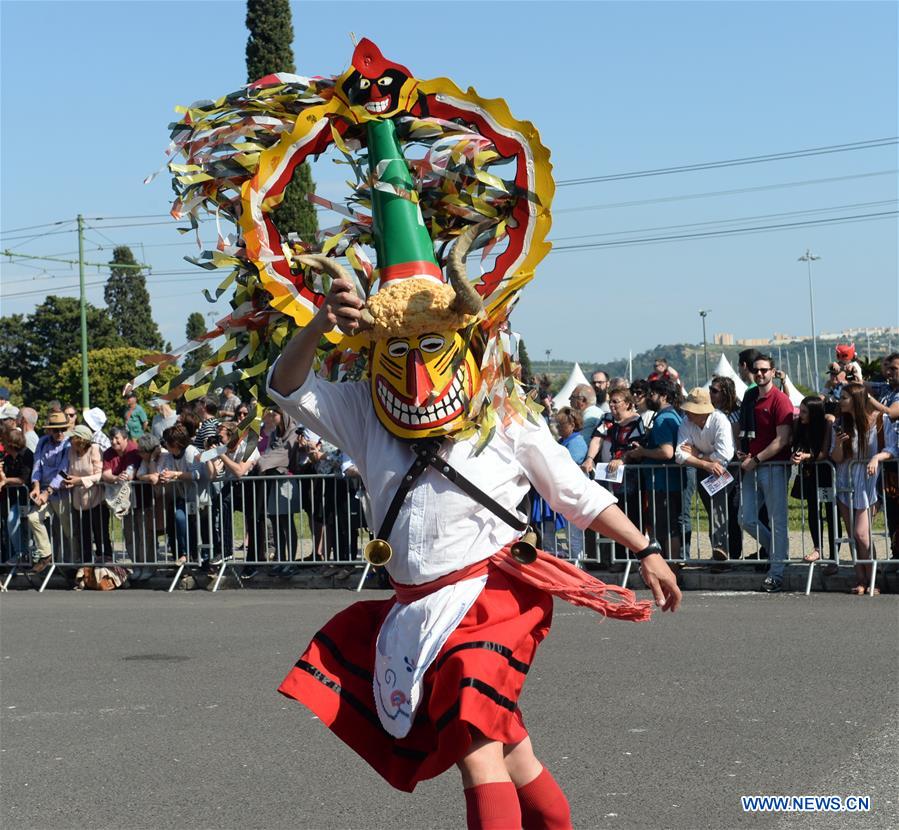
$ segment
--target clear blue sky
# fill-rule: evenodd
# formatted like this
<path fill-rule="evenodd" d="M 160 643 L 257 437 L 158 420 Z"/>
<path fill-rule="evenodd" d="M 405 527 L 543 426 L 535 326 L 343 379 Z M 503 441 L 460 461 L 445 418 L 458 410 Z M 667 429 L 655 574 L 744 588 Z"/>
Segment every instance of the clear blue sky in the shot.
<path fill-rule="evenodd" d="M 445 75 L 487 97 L 505 97 L 516 117 L 534 122 L 551 152 L 557 181 L 859 142 L 897 135 L 897 4 L 890 2 L 536 3 L 471 3 L 294 3 L 295 55 L 299 74 L 336 74 L 347 66 L 352 50 L 349 32 L 368 37 L 422 79 Z M 77 247 L 72 224 L 19 232 L 18 228 L 76 217 L 152 217 L 135 220 L 89 221 L 86 259 L 105 262 L 113 244 L 129 244 L 154 269 L 150 281 L 154 313 L 166 337 L 179 345 L 188 312 L 213 310 L 198 293 L 216 279 L 180 260 L 194 250 L 165 218 L 171 193 L 165 171 L 148 187 L 141 180 L 161 165 L 174 105 L 225 94 L 244 83 L 244 2 L 4 2 L 2 13 L 2 249 L 71 258 Z M 796 260 L 808 247 L 823 259 L 813 265 L 818 330 L 898 325 L 896 216 L 887 218 L 691 240 L 553 252 L 543 263 L 512 318 L 535 358 L 551 348 L 553 357 L 601 362 L 667 342 L 701 339 L 699 308 L 710 308 L 709 329 L 747 337 L 810 333 L 806 266 Z M 558 246 L 797 222 L 896 210 L 898 150 L 893 146 L 696 172 L 558 188 L 552 237 Z M 48 292 L 76 295 L 77 271 L 64 265 L 30 267 L 2 262 L 2 313 L 29 312 Z M 314 169 L 320 193 L 340 196 L 343 171 L 324 161 Z M 682 196 L 748 189 L 766 189 L 687 199 Z M 88 299 L 102 305 L 102 286 L 94 286 Z M 88 272 L 89 283 L 103 278 L 95 269 Z M 132 221 L 157 225 L 117 228 Z"/>

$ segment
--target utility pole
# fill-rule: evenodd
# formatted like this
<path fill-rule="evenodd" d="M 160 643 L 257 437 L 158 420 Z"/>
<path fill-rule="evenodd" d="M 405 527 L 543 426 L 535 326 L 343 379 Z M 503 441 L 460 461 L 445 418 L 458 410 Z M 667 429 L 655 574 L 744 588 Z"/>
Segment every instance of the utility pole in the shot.
<path fill-rule="evenodd" d="M 10 258 L 56 262 L 79 266 L 81 363 L 82 371 L 82 403 L 84 408 L 89 408 L 88 348 L 86 303 L 85 266 L 103 268 L 110 268 L 110 263 L 89 262 L 84 260 L 83 251 L 83 217 L 80 213 L 77 217 L 78 249 L 78 260 L 16 253 L 7 249 L 2 251 L 2 255 Z M 117 269 L 149 270 L 150 266 L 142 263 L 134 264 L 115 264 Z"/>
<path fill-rule="evenodd" d="M 811 275 L 811 261 L 821 260 L 820 256 L 813 255 L 807 247 L 805 254 L 796 260 L 806 262 L 807 268 L 809 289 L 811 322 L 813 346 L 814 366 L 814 383 L 808 385 L 813 393 L 817 393 L 820 385 L 820 378 L 818 364 L 818 357 L 813 296 L 813 287 Z M 806 363 L 808 369 L 808 361 L 806 352 Z"/>
<path fill-rule="evenodd" d="M 702 320 L 703 342 L 705 373 L 707 380 L 710 378 L 708 354 L 707 346 L 706 323 L 706 318 L 711 309 L 700 309 L 699 314 Z"/>
<path fill-rule="evenodd" d="M 89 392 L 87 322 L 83 247 L 83 216 L 78 213 L 77 220 L 79 277 L 80 309 L 81 364 L 82 386 L 82 405 L 85 410 L 90 407 Z"/>

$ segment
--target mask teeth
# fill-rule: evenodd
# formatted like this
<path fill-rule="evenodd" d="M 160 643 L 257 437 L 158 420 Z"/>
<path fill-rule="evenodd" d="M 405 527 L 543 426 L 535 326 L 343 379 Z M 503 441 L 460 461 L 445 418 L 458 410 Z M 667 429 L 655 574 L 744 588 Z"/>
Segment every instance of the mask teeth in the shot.
<path fill-rule="evenodd" d="M 421 407 L 412 407 L 397 399 L 383 380 L 379 380 L 377 387 L 377 395 L 384 409 L 390 413 L 397 420 L 410 426 L 426 426 L 444 418 L 449 414 L 462 411 L 463 405 L 463 392 L 460 377 L 457 373 L 445 399 L 440 404 Z"/>

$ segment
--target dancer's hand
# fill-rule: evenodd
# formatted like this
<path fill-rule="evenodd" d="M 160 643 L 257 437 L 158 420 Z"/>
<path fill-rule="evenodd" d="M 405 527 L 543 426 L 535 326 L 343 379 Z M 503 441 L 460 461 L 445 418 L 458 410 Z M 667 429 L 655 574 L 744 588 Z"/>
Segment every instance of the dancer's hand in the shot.
<path fill-rule="evenodd" d="M 317 315 L 322 325 L 325 330 L 336 325 L 344 334 L 352 334 L 370 328 L 370 319 L 363 312 L 364 303 L 355 290 L 353 284 L 346 278 L 337 278 L 332 281 L 330 289 Z"/>
<path fill-rule="evenodd" d="M 644 581 L 653 594 L 656 605 L 663 611 L 675 612 L 680 605 L 682 596 L 674 573 L 660 554 L 653 553 L 647 556 L 640 562 L 640 572 Z"/>

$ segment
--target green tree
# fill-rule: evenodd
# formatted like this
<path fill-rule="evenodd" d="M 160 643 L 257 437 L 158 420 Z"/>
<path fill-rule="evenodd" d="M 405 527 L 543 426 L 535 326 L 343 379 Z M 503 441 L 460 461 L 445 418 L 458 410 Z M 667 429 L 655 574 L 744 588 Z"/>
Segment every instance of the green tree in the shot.
<path fill-rule="evenodd" d="M 251 82 L 270 74 L 296 72 L 292 47 L 293 30 L 290 6 L 288 0 L 247 0 L 246 26 L 249 31 L 246 49 L 247 81 Z M 296 168 L 291 181 L 284 190 L 282 203 L 273 211 L 272 219 L 284 238 L 290 232 L 297 233 L 303 241 L 312 242 L 318 227 L 314 206 L 306 198 L 306 194 L 315 191 L 309 165 L 304 163 Z"/>
<path fill-rule="evenodd" d="M 247 0 L 246 26 L 249 32 L 246 48 L 246 63 L 249 82 L 277 72 L 294 73 L 295 69 L 292 47 L 293 31 L 291 12 L 288 0 Z"/>
<path fill-rule="evenodd" d="M 109 426 L 121 424 L 124 405 L 122 390 L 126 383 L 130 382 L 141 370 L 136 361 L 146 353 L 145 349 L 128 346 L 97 349 L 88 352 L 91 406 L 102 408 L 107 415 Z M 58 372 L 55 394 L 63 400 L 78 400 L 81 392 L 81 355 L 74 355 L 62 363 Z M 147 400 L 152 397 L 147 384 L 135 390 L 140 402 L 146 407 Z M 177 370 L 173 367 L 161 372 L 160 382 L 169 379 L 177 374 Z"/>
<path fill-rule="evenodd" d="M 194 351 L 184 357 L 183 364 L 183 369 L 192 372 L 196 371 L 202 363 L 212 357 L 213 352 L 210 346 L 205 343 Z M 189 315 L 186 325 L 186 336 L 188 340 L 195 340 L 206 332 L 206 327 L 202 313 L 198 312 L 194 312 Z"/>
<path fill-rule="evenodd" d="M 518 350 L 519 352 L 519 362 L 521 366 L 521 379 L 525 384 L 529 383 L 533 375 L 533 372 L 530 359 L 526 348 L 524 339 L 520 338 Z"/>
<path fill-rule="evenodd" d="M 114 250 L 110 268 L 110 274 L 103 292 L 109 314 L 115 325 L 117 332 L 124 343 L 148 350 L 161 350 L 163 341 L 157 325 L 153 319 L 150 298 L 147 288 L 145 274 L 134 268 L 121 268 L 116 265 L 137 265 L 131 249 L 127 246 L 117 246 Z"/>
<path fill-rule="evenodd" d="M 0 317 L 0 375 L 12 379 L 21 379 L 28 371 L 29 354 L 27 341 L 28 325 L 26 317 L 20 314 Z"/>
<path fill-rule="evenodd" d="M 80 361 L 80 306 L 77 298 L 50 295 L 27 318 L 17 315 L 0 319 L 0 339 L 4 344 L 0 349 L 0 373 L 14 379 L 21 379 L 23 399 L 29 405 L 38 408 L 48 400 L 59 394 L 57 376 L 60 366 L 72 356 Z M 90 346 L 94 348 L 106 348 L 123 345 L 114 324 L 107 311 L 87 304 L 87 324 Z M 7 341 L 8 336 L 17 338 L 17 345 L 11 346 Z M 80 392 L 73 399 L 80 399 Z"/>
<path fill-rule="evenodd" d="M 0 374 L 0 387 L 4 387 L 10 391 L 10 402 L 14 405 L 21 408 L 25 403 L 22 394 L 22 385 L 21 378 L 13 379 Z"/>

